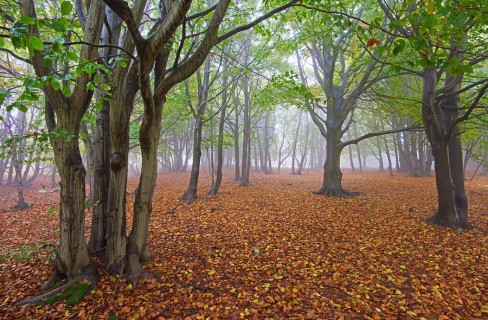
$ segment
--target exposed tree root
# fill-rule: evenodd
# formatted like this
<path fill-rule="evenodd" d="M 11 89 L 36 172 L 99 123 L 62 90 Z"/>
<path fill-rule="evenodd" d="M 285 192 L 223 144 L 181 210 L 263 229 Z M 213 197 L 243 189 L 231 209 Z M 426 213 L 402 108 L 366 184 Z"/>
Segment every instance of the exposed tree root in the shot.
<path fill-rule="evenodd" d="M 357 192 L 351 192 L 346 190 L 342 188 L 332 188 L 334 189 L 326 188 L 322 188 L 312 193 L 319 195 L 324 195 L 332 197 L 345 198 L 349 198 L 357 196 L 361 193 Z"/>
<path fill-rule="evenodd" d="M 61 286 L 50 291 L 30 298 L 25 299 L 15 304 L 18 306 L 29 304 L 34 304 L 51 297 L 61 293 L 66 290 L 70 288 L 78 282 L 80 281 L 87 280 L 91 283 L 87 295 L 98 282 L 99 279 L 97 271 L 98 271 L 98 266 L 96 263 L 92 263 L 85 268 L 80 274 L 71 280 Z M 44 287 L 48 284 L 52 284 L 60 278 L 60 275 L 53 275 L 43 287 Z"/>
<path fill-rule="evenodd" d="M 189 204 L 196 200 L 198 198 L 196 194 L 193 192 L 186 191 L 182 196 L 180 199 L 181 200 L 183 200 L 187 202 L 187 204 Z"/>
<path fill-rule="evenodd" d="M 55 283 L 59 281 L 64 278 L 60 273 L 56 272 L 41 286 L 42 291 L 43 290 L 45 290 L 52 286 Z"/>
<path fill-rule="evenodd" d="M 471 230 L 473 227 L 468 223 L 470 222 L 463 222 L 458 219 L 451 219 L 442 216 L 437 212 L 432 216 L 426 219 L 426 222 L 437 225 L 442 226 L 453 228 L 457 230 L 458 229 L 462 229 Z"/>
<path fill-rule="evenodd" d="M 141 265 L 138 252 L 133 253 L 129 252 L 126 257 L 126 262 L 125 279 L 129 282 L 135 287 L 137 286 L 137 282 L 142 278 L 146 278 L 149 279 L 154 278 L 153 274 L 144 270 Z"/>
<path fill-rule="evenodd" d="M 106 249 L 106 247 L 102 247 L 102 248 L 91 250 L 89 251 L 89 255 L 92 256 L 101 256 L 105 253 Z"/>
<path fill-rule="evenodd" d="M 460 228 L 467 230 L 472 230 L 473 228 L 473 226 L 468 222 L 461 222 L 460 224 Z"/>
<path fill-rule="evenodd" d="M 438 225 L 440 226 L 444 226 L 452 228 L 459 228 L 459 220 L 457 219 L 451 219 L 441 216 L 437 211 L 434 215 L 426 219 L 426 222 Z"/>
<path fill-rule="evenodd" d="M 33 206 L 33 204 L 29 202 L 25 202 L 22 204 L 17 204 L 11 208 L 11 210 L 16 211 L 21 211 L 28 208 Z"/>

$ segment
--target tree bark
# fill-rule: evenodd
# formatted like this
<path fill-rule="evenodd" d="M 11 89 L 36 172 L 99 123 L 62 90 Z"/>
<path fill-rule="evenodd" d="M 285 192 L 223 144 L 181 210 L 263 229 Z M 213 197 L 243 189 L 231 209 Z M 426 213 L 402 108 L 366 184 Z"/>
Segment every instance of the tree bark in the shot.
<path fill-rule="evenodd" d="M 192 166 L 188 188 L 182 196 L 181 199 L 191 202 L 197 199 L 197 193 L 199 178 L 200 168 L 202 153 L 202 133 L 204 121 L 203 120 L 206 111 L 210 82 L 210 57 L 207 57 L 204 63 L 204 70 L 203 81 L 199 81 L 198 98 L 198 106 L 195 114 L 195 120 L 193 140 L 193 159 Z M 189 95 L 189 90 L 187 90 L 187 94 Z M 191 102 L 191 99 L 188 95 L 188 98 Z M 199 77 L 200 73 L 198 73 Z"/>
<path fill-rule="evenodd" d="M 251 132 L 251 128 L 250 121 L 251 123 L 250 114 L 251 102 L 249 88 L 249 74 L 244 74 L 242 80 L 244 96 L 244 107 L 243 114 L 244 112 L 243 127 L 244 125 L 243 132 L 242 157 L 242 166 L 241 175 L 240 186 L 247 186 L 249 183 L 250 168 L 251 164 L 250 160 L 251 144 L 250 138 Z M 249 61 L 250 45 L 250 39 L 246 39 L 244 46 L 244 65 L 248 65 Z"/>
<path fill-rule="evenodd" d="M 222 86 L 223 90 L 222 93 L 221 108 L 221 112 L 219 122 L 218 134 L 217 149 L 217 159 L 216 178 L 211 187 L 208 193 L 212 195 L 217 194 L 221 184 L 222 180 L 223 163 L 224 161 L 223 157 L 224 143 L 224 128 L 226 116 L 227 102 L 227 96 L 228 76 L 224 75 L 222 79 Z M 227 59 L 224 59 L 223 70 L 227 70 L 228 64 Z"/>
<path fill-rule="evenodd" d="M 342 188 L 342 173 L 340 167 L 340 157 L 343 147 L 340 141 L 341 137 L 341 132 L 340 128 L 333 128 L 329 127 L 326 138 L 327 142 L 326 149 L 326 160 L 324 166 L 324 173 L 322 187 L 314 193 L 337 197 L 349 197 L 357 194 L 349 192 Z"/>
<path fill-rule="evenodd" d="M 55 271 L 68 277 L 73 278 L 80 274 L 84 268 L 91 264 L 85 240 L 85 180 L 86 172 L 83 165 L 78 143 L 80 128 L 80 122 L 92 98 L 93 92 L 85 89 L 92 76 L 86 73 L 81 73 L 77 78 L 70 97 L 66 97 L 60 92 L 47 85 L 42 88 L 46 97 L 46 121 L 49 131 L 60 129 L 66 132 L 67 136 L 51 136 L 55 161 L 61 178 L 60 207 L 60 243 L 55 266 Z M 99 43 L 103 21 L 105 6 L 101 0 L 92 0 L 88 9 L 88 17 L 84 31 L 83 39 L 88 43 Z M 31 60 L 37 76 L 42 77 L 52 73 L 53 69 L 44 64 L 44 52 L 34 51 Z M 97 48 L 89 45 L 82 45 L 80 51 L 80 61 L 93 61 L 97 55 Z M 21 15 L 37 19 L 33 0 L 22 0 L 20 4 Z M 30 34 L 40 34 L 36 24 L 32 24 L 27 27 Z"/>
<path fill-rule="evenodd" d="M 236 93 L 236 90 L 234 90 L 234 116 L 235 120 L 233 124 L 234 147 L 234 157 L 235 161 L 234 180 L 236 181 L 240 181 L 241 179 L 241 175 L 240 154 L 240 150 L 239 127 L 239 99 Z"/>
<path fill-rule="evenodd" d="M 435 162 L 436 185 L 438 196 L 438 205 L 437 212 L 430 218 L 426 221 L 445 226 L 454 227 L 459 227 L 460 223 L 458 213 L 456 209 L 454 191 L 455 187 L 452 179 L 449 158 L 449 140 L 446 135 L 444 115 L 439 105 L 435 100 L 435 87 L 437 82 L 434 68 L 425 67 L 424 70 L 424 85 L 422 99 L 422 117 L 427 137 L 432 147 L 432 152 Z"/>
<path fill-rule="evenodd" d="M 94 167 L 92 197 L 92 223 L 90 236 L 88 246 L 90 252 L 102 250 L 106 247 L 107 224 L 108 200 L 108 195 L 110 187 L 110 147 L 109 104 L 107 100 L 102 103 L 102 109 L 97 112 L 96 129 L 94 141 Z"/>
<path fill-rule="evenodd" d="M 384 142 L 385 146 L 385 150 L 387 157 L 388 163 L 388 167 L 389 175 L 392 176 L 394 175 L 393 172 L 392 162 L 387 140 L 385 137 Z"/>
<path fill-rule="evenodd" d="M 60 126 L 66 130 L 68 134 L 74 135 L 70 140 L 65 137 L 51 138 L 56 162 L 61 181 L 60 186 L 60 245 L 55 266 L 57 273 L 66 275 L 69 279 L 81 273 L 83 269 L 91 263 L 86 245 L 85 238 L 85 178 L 86 172 L 82 160 L 78 144 L 79 128 L 79 123 L 63 117 L 60 122 Z"/>

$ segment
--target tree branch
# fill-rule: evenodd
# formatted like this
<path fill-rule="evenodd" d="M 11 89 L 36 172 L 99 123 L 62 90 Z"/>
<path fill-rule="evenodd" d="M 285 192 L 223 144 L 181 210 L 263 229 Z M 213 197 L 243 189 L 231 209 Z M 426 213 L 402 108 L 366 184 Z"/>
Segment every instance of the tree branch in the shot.
<path fill-rule="evenodd" d="M 485 93 L 488 89 L 488 83 L 486 83 L 479 91 L 476 97 L 467 110 L 463 115 L 453 120 L 453 121 L 448 130 L 448 137 L 451 137 L 453 131 L 457 124 L 468 119 L 470 115 L 478 105 L 479 101 L 481 100 Z"/>
<path fill-rule="evenodd" d="M 237 27 L 234 29 L 218 37 L 217 41 L 216 45 L 217 44 L 223 41 L 236 34 L 249 29 L 253 27 L 261 22 L 282 11 L 286 9 L 296 5 L 300 1 L 298 0 L 293 0 L 282 6 L 274 9 L 272 10 L 268 13 L 256 19 L 248 24 L 241 26 Z"/>
<path fill-rule="evenodd" d="M 347 146 L 352 144 L 356 144 L 363 140 L 373 137 L 389 134 L 407 131 L 421 131 L 425 129 L 421 126 L 412 126 L 414 127 L 410 127 L 399 129 L 395 129 L 378 132 L 370 133 L 368 133 L 357 138 L 348 141 L 342 142 L 338 145 L 338 148 L 343 148 Z"/>

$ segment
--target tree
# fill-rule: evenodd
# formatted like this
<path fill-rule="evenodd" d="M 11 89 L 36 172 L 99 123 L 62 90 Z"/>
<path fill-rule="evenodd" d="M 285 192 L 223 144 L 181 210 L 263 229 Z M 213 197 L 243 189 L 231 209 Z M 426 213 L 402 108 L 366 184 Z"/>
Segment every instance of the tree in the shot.
<path fill-rule="evenodd" d="M 41 32 L 37 23 L 38 18 L 33 0 L 25 0 L 20 2 L 20 15 L 27 18 L 17 20 L 15 27 L 20 28 L 11 31 L 24 30 L 21 34 L 13 34 L 12 39 L 15 46 L 23 47 L 27 44 L 30 54 L 30 60 L 38 77 L 47 80 L 40 84 L 46 98 L 46 123 L 50 132 L 58 132 L 63 134 L 51 135 L 51 142 L 53 146 L 55 161 L 61 178 L 60 229 L 60 244 L 55 265 L 55 274 L 67 276 L 70 280 L 84 271 L 92 263 L 88 254 L 84 232 L 85 208 L 85 178 L 86 172 L 82 162 L 78 141 L 81 120 L 91 101 L 93 90 L 86 89 L 94 76 L 91 61 L 97 58 L 97 49 L 93 46 L 82 43 L 79 57 L 80 69 L 78 76 L 71 86 L 63 84 L 61 91 L 56 84 L 55 76 L 60 75 L 54 67 L 45 63 L 46 55 L 43 44 L 39 37 Z M 90 5 L 83 37 L 85 43 L 98 43 L 103 23 L 104 7 L 103 1 L 93 0 Z M 60 37 L 51 44 L 49 49 L 55 56 L 63 51 L 64 38 Z M 61 22 L 71 12 L 72 6 L 69 2 L 63 2 L 61 11 L 62 17 L 57 19 Z M 61 33 L 67 30 L 60 28 Z"/>
<path fill-rule="evenodd" d="M 126 24 L 137 53 L 137 72 L 141 96 L 144 108 L 143 116 L 139 134 L 139 140 L 141 148 L 142 168 L 134 206 L 134 219 L 128 241 L 125 272 L 129 280 L 135 280 L 144 274 L 139 264 L 141 259 L 145 261 L 148 257 L 147 242 L 149 221 L 152 208 L 152 196 L 155 186 L 157 158 L 157 148 L 160 135 L 162 110 L 168 93 L 174 86 L 190 77 L 204 62 L 212 47 L 239 32 L 250 28 L 271 16 L 293 5 L 297 1 L 292 1 L 252 21 L 244 26 L 238 27 L 218 36 L 219 27 L 231 1 L 220 1 L 214 6 L 200 13 L 190 16 L 186 16 L 191 6 L 191 1 L 162 1 L 161 6 L 161 16 L 151 28 L 151 33 L 146 38 L 142 35 L 134 11 L 141 7 L 131 9 L 125 2 L 114 0 L 103 0 Z M 190 21 L 213 12 L 212 16 L 208 22 L 209 28 L 204 32 L 203 37 L 195 49 L 184 59 L 180 59 L 181 49 L 177 49 L 172 68 L 167 68 L 171 53 L 170 46 L 179 27 L 182 26 L 182 35 L 178 48 L 183 48 L 188 37 L 185 32 L 185 26 Z M 151 71 L 154 65 L 154 90 L 151 88 Z M 119 261 L 118 265 L 124 261 L 120 253 L 113 261 Z M 117 221 L 125 221 L 124 217 L 120 218 L 120 213 Z M 120 240 L 125 237 L 120 233 Z"/>
<path fill-rule="evenodd" d="M 226 117 L 227 117 L 228 95 L 229 76 L 225 73 L 222 77 L 222 92 L 220 110 L 221 108 L 220 114 L 218 130 L 217 153 L 217 160 L 216 177 L 208 193 L 212 195 L 217 194 L 221 184 L 222 180 L 224 160 L 223 158 L 224 142 L 224 128 Z M 228 65 L 228 59 L 225 55 L 223 58 L 223 69 L 227 71 Z M 223 54 L 226 54 L 225 50 L 222 50 Z"/>
<path fill-rule="evenodd" d="M 357 22 L 362 17 L 365 5 L 360 5 L 344 13 L 348 18 L 341 20 L 341 16 L 314 16 L 311 21 L 318 20 L 320 25 L 327 26 L 326 29 L 318 31 L 312 26 L 306 23 L 300 29 L 309 31 L 301 37 L 306 38 L 305 45 L 308 53 L 312 59 L 314 75 L 323 92 L 325 105 L 321 105 L 318 101 L 310 100 L 308 108 L 313 121 L 319 128 L 326 141 L 326 157 L 324 167 L 324 178 L 321 188 L 315 193 L 340 197 L 347 197 L 355 194 L 342 189 L 342 173 L 340 169 L 340 158 L 341 152 L 346 145 L 341 140 L 343 136 L 348 130 L 358 98 L 380 79 L 377 70 L 378 52 L 374 51 L 371 57 L 366 56 L 368 49 L 357 50 L 358 44 L 353 38 L 356 32 Z M 309 85 L 303 66 L 301 54 L 296 50 L 299 72 L 303 85 Z M 334 26 L 339 24 L 333 19 L 339 19 L 341 32 L 334 30 Z"/>
<path fill-rule="evenodd" d="M 487 78 L 467 83 L 463 82 L 465 74 L 471 73 L 474 67 L 487 57 L 478 53 L 477 48 L 486 46 L 486 38 L 468 35 L 483 33 L 479 27 L 486 25 L 486 17 L 480 13 L 481 6 L 469 1 L 442 4 L 429 1 L 425 4 L 412 4 L 404 7 L 404 13 L 394 16 L 399 12 L 392 12 L 390 7 L 384 3 L 380 3 L 386 15 L 393 21 L 389 24 L 398 37 L 395 47 L 396 54 L 404 50 L 407 39 L 414 50 L 415 55 L 409 60 L 412 67 L 420 67 L 420 72 L 404 66 L 396 66 L 398 70 L 407 70 L 421 77 L 423 81 L 422 102 L 422 116 L 426 135 L 430 143 L 435 161 L 436 184 L 438 195 L 438 208 L 436 214 L 427 220 L 434 223 L 452 227 L 471 228 L 468 219 L 468 206 L 464 186 L 461 145 L 459 141 L 459 123 L 468 119 L 488 88 Z M 461 94 L 476 87 L 480 89 L 463 107 L 460 106 Z"/>

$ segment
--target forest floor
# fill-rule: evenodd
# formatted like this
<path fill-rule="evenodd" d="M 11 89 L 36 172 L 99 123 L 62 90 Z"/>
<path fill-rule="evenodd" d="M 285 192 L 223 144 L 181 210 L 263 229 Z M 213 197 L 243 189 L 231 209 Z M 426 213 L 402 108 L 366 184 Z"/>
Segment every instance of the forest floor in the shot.
<path fill-rule="evenodd" d="M 198 200 L 188 205 L 178 200 L 186 188 L 189 173 L 164 173 L 159 175 L 155 192 L 149 242 L 150 251 L 155 256 L 144 268 L 159 276 L 161 281 L 145 278 L 135 289 L 120 277 L 102 275 L 99 283 L 89 296 L 75 306 L 68 306 L 63 302 L 45 306 L 14 306 L 15 302 L 40 293 L 39 287 L 51 274 L 52 245 L 58 241 L 57 193 L 38 194 L 38 187 L 28 188 L 26 198 L 35 205 L 24 211 L 9 211 L 15 203 L 15 188 L 0 189 L 0 319 L 241 319 L 488 319 L 488 178 L 479 178 L 466 182 L 470 209 L 470 220 L 475 229 L 458 234 L 455 230 L 428 224 L 423 220 L 433 214 L 436 206 L 435 178 L 414 178 L 398 174 L 392 177 L 385 173 L 344 174 L 344 185 L 348 190 L 362 192 L 359 196 L 348 199 L 338 199 L 315 195 L 311 192 L 320 186 L 322 173 L 314 171 L 299 177 L 284 173 L 269 175 L 252 173 L 250 187 L 239 187 L 232 179 L 232 173 L 228 171 L 218 196 L 206 195 L 210 182 L 209 174 L 203 174 Z M 137 179 L 129 182 L 129 202 L 133 201 Z"/>

